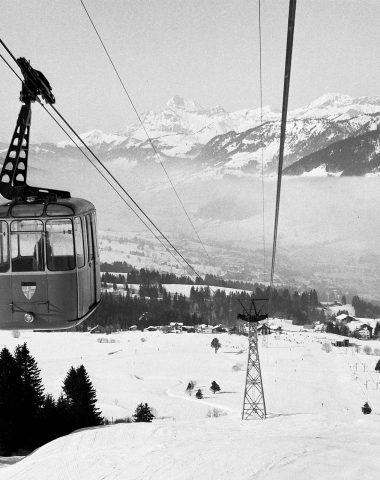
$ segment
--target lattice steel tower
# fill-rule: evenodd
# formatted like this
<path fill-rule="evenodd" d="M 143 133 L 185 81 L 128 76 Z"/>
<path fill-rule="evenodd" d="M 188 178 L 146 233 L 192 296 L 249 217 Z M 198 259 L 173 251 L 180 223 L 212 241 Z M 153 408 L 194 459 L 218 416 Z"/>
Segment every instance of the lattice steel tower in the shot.
<path fill-rule="evenodd" d="M 260 320 L 264 320 L 269 317 L 266 315 L 261 315 L 256 309 L 255 300 L 252 299 L 250 311 L 245 314 L 239 314 L 238 318 L 249 322 L 249 329 L 248 338 L 249 342 L 247 367 L 245 387 L 242 415 L 242 420 L 254 419 L 252 418 L 258 417 L 262 419 L 266 419 L 266 409 L 260 362 L 258 346 L 257 325 Z M 252 309 L 254 310 L 254 314 L 252 315 Z"/>

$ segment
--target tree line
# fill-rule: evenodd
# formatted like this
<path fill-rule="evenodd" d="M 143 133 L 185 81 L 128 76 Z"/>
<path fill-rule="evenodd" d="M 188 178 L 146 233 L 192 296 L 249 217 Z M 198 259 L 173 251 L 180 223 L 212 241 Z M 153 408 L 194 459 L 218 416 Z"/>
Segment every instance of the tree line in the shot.
<path fill-rule="evenodd" d="M 164 274 L 153 271 L 153 276 L 149 276 L 147 270 L 141 269 L 139 273 L 141 282 L 138 295 L 133 294 L 128 290 L 122 293 L 116 290 L 112 293 L 104 292 L 102 296 L 102 304 L 92 319 L 91 324 L 97 324 L 114 329 L 125 329 L 137 324 L 141 330 L 149 326 L 165 325 L 171 322 L 181 322 L 186 325 L 194 325 L 203 323 L 215 325 L 220 323 L 232 327 L 236 325 L 237 314 L 242 312 L 241 302 L 249 308 L 252 292 L 227 292 L 219 289 L 211 292 L 209 287 L 197 285 L 192 285 L 189 297 L 179 294 L 170 294 L 163 288 L 161 283 L 157 283 L 157 278 L 166 278 Z M 271 315 L 292 319 L 295 324 L 304 324 L 326 320 L 323 311 L 319 306 L 318 296 L 315 290 L 300 293 L 296 291 L 292 293 L 287 289 L 274 289 L 272 290 Z M 255 284 L 252 289 L 255 297 L 262 298 L 269 298 L 269 288 Z M 175 283 L 180 283 L 180 277 L 175 277 Z"/>
<path fill-rule="evenodd" d="M 197 277 L 194 281 L 191 277 L 184 275 L 178 276 L 172 273 L 160 272 L 154 269 L 150 270 L 145 268 L 137 269 L 125 262 L 116 262 L 112 264 L 106 263 L 101 263 L 101 269 L 102 273 L 101 278 L 102 282 L 110 283 L 125 284 L 126 280 L 125 276 L 120 274 L 128 274 L 127 279 L 130 284 L 150 285 L 155 284 L 159 285 L 166 284 L 180 284 L 197 285 L 201 286 L 208 285 L 246 290 L 254 290 L 258 284 L 250 282 L 227 280 L 212 274 L 206 274 L 204 279 Z"/>

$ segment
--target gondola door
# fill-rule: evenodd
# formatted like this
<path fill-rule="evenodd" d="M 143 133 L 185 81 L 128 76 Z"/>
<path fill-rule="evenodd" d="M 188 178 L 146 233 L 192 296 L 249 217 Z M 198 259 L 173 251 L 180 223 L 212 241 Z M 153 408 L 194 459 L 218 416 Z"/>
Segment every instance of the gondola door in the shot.
<path fill-rule="evenodd" d="M 90 289 L 89 306 L 93 306 L 96 302 L 96 263 L 95 250 L 94 231 L 91 219 L 91 214 L 86 215 L 87 239 L 88 253 L 89 285 Z"/>
<path fill-rule="evenodd" d="M 32 327 L 41 327 L 49 325 L 49 307 L 47 281 L 44 262 L 44 240 L 43 223 L 39 220 L 16 220 L 11 223 L 11 254 L 12 276 L 11 280 L 12 284 L 12 300 L 11 304 L 12 312 L 12 319 L 15 325 L 27 327 L 27 322 Z"/>

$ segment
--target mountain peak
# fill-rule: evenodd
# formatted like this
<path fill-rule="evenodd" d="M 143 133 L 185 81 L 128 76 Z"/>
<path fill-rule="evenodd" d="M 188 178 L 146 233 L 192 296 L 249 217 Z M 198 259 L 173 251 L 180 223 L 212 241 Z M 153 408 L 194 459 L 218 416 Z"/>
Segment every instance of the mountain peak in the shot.
<path fill-rule="evenodd" d="M 309 108 L 325 108 L 331 106 L 340 106 L 347 105 L 353 102 L 354 99 L 350 96 L 345 94 L 335 93 L 327 93 L 314 100 L 309 106 Z"/>
<path fill-rule="evenodd" d="M 190 99 L 182 97 L 178 95 L 174 95 L 167 103 L 166 106 L 169 108 L 178 109 L 188 111 L 197 111 L 202 109 L 203 108 L 194 101 Z"/>

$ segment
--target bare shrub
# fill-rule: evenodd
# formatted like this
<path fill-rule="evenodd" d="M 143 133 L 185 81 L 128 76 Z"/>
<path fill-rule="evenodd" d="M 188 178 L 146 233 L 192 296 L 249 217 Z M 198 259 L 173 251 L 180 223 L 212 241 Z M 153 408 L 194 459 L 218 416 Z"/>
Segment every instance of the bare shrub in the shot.
<path fill-rule="evenodd" d="M 114 420 L 114 424 L 127 423 L 133 423 L 133 421 L 131 417 L 127 417 L 123 418 L 118 418 Z"/>
<path fill-rule="evenodd" d="M 326 342 L 322 344 L 322 350 L 326 352 L 326 353 L 330 353 L 332 350 L 331 344 L 327 342 Z"/>
<path fill-rule="evenodd" d="M 144 337 L 141 337 L 140 340 L 141 342 L 145 342 L 148 340 Z"/>
<path fill-rule="evenodd" d="M 243 369 L 243 365 L 240 363 L 236 364 L 232 366 L 232 371 L 238 372 L 236 371 L 242 371 Z"/>
<path fill-rule="evenodd" d="M 379 348 L 375 348 L 374 350 L 374 354 L 378 356 L 380 356 L 380 349 Z"/>
<path fill-rule="evenodd" d="M 209 409 L 207 413 L 207 417 L 210 418 L 219 417 L 227 414 L 221 410 L 217 408 L 212 408 L 214 409 Z"/>
<path fill-rule="evenodd" d="M 370 355 L 372 353 L 372 349 L 369 345 L 365 345 L 363 348 L 363 350 L 366 355 Z"/>
<path fill-rule="evenodd" d="M 15 338 L 19 338 L 20 336 L 20 331 L 18 330 L 13 330 L 12 333 L 12 337 Z"/>

